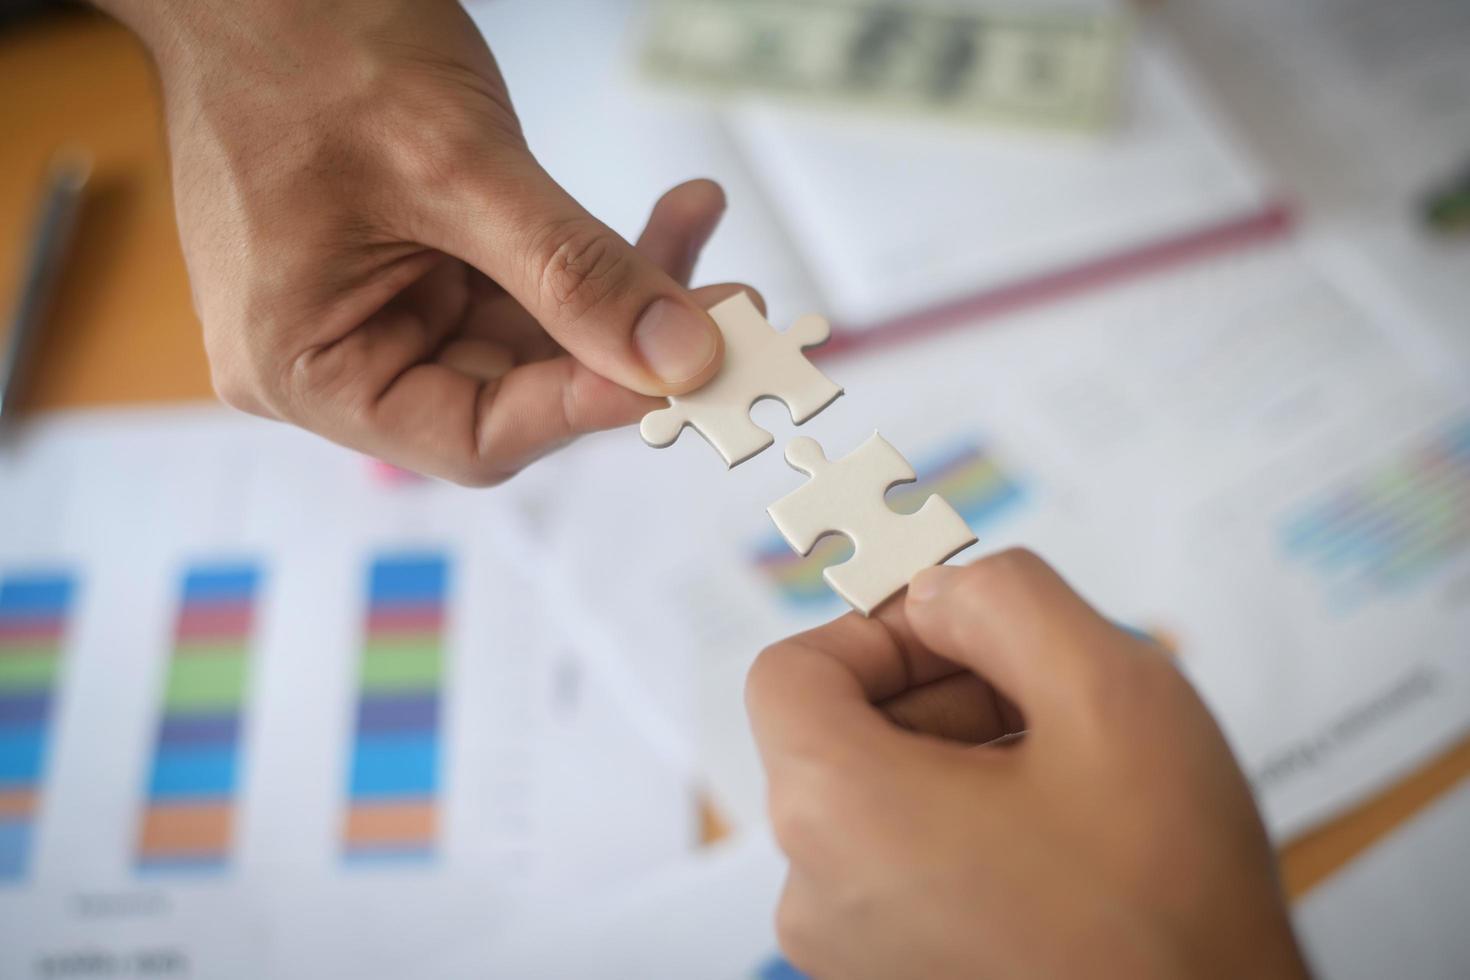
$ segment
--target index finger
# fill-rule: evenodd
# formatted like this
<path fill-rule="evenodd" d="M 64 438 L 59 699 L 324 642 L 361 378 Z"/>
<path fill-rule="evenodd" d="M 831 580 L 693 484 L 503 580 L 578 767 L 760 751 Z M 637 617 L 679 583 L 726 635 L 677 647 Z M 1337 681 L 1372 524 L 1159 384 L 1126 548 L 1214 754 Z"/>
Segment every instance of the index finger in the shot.
<path fill-rule="evenodd" d="M 425 332 L 421 320 L 411 312 L 389 308 L 379 312 L 348 335 L 314 352 L 308 396 L 299 397 L 287 417 L 333 440 L 398 465 L 468 485 L 489 485 L 502 482 L 536 459 L 584 434 L 629 424 L 666 402 L 618 386 L 566 354 L 515 366 L 496 378 L 477 377 L 441 360 L 434 350 L 442 343 Z M 742 289 L 736 284 L 696 288 L 690 295 L 710 305 Z"/>
<path fill-rule="evenodd" d="M 569 355 L 547 356 L 558 349 L 529 314 L 501 292 L 489 299 L 474 294 L 474 285 L 459 264 L 427 251 L 404 259 L 368 293 L 380 306 L 343 334 L 307 349 L 294 359 L 284 400 L 275 413 L 343 444 L 398 465 L 473 486 L 502 482 L 537 458 L 586 433 L 628 424 L 665 403 L 614 383 Z M 714 186 L 692 181 L 669 192 L 657 203 L 636 249 L 686 288 L 693 263 L 719 220 L 724 198 Z M 692 300 L 709 307 L 743 288 L 726 283 L 689 291 Z M 517 336 L 537 336 L 549 350 L 517 353 Z"/>

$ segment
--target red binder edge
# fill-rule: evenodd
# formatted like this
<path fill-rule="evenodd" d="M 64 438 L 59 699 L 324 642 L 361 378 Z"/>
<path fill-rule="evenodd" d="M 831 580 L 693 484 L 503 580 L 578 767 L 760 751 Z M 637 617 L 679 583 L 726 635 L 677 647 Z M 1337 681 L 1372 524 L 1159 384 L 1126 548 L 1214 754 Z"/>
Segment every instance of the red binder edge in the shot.
<path fill-rule="evenodd" d="M 1283 238 L 1290 234 L 1297 220 L 1293 207 L 1278 199 L 1249 214 L 1196 230 L 987 290 L 959 300 L 900 317 L 858 331 L 834 325 L 831 340 L 808 355 L 814 359 L 842 356 L 915 341 L 988 320 L 1028 307 L 1039 305 L 1245 246 Z"/>

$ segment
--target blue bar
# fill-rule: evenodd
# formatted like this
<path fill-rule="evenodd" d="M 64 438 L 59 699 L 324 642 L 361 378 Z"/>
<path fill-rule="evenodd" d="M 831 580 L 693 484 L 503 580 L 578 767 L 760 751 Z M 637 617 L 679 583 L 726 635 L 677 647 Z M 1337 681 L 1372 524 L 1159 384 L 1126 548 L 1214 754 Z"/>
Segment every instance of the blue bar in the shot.
<path fill-rule="evenodd" d="M 356 729 L 359 735 L 365 735 L 410 732 L 433 732 L 438 728 L 439 714 L 439 695 L 435 692 L 413 694 L 366 696 L 359 702 Z"/>
<path fill-rule="evenodd" d="M 427 555 L 407 555 L 377 560 L 371 568 L 369 590 L 370 604 L 375 607 L 418 604 L 443 601 L 446 589 L 447 573 L 447 560 L 441 556 Z"/>
<path fill-rule="evenodd" d="M 353 755 L 349 794 L 354 798 L 390 798 L 431 796 L 435 790 L 437 781 L 437 738 L 433 735 L 396 734 L 381 736 L 365 736 L 359 739 Z"/>
<path fill-rule="evenodd" d="M 396 863 L 415 864 L 431 861 L 435 855 L 433 847 L 428 845 L 349 845 L 344 848 L 343 857 L 345 862 L 350 865 L 375 865 Z"/>
<path fill-rule="evenodd" d="M 39 780 L 45 747 L 45 733 L 39 725 L 0 730 L 0 785 L 33 783 Z"/>
<path fill-rule="evenodd" d="M 218 874 L 228 869 L 228 858 L 222 855 L 180 855 L 165 857 L 152 856 L 138 858 L 135 866 L 138 871 L 144 873 L 179 873 Z"/>
<path fill-rule="evenodd" d="M 157 737 L 157 746 L 170 748 L 209 745 L 232 745 L 238 740 L 240 725 L 239 713 L 233 711 L 226 713 L 180 715 L 168 715 L 161 721 Z"/>
<path fill-rule="evenodd" d="M 162 749 L 155 758 L 148 792 L 150 799 L 215 798 L 229 796 L 234 789 L 236 773 L 236 753 L 233 746 L 223 747 L 195 747 Z"/>
<path fill-rule="evenodd" d="M 39 725 L 47 721 L 50 715 L 52 696 L 49 690 L 0 693 L 0 730 L 25 725 Z"/>
<path fill-rule="evenodd" d="M 24 877 L 28 869 L 32 824 L 28 818 L 11 818 L 0 818 L 0 881 L 18 879 Z"/>
<path fill-rule="evenodd" d="M 67 611 L 74 591 L 74 582 L 69 575 L 36 575 L 8 579 L 0 584 L 0 616 L 61 616 Z"/>
<path fill-rule="evenodd" d="M 259 579 L 259 571 L 255 566 L 242 564 L 191 568 L 185 575 L 183 590 L 183 603 L 200 602 L 247 601 L 253 598 Z"/>

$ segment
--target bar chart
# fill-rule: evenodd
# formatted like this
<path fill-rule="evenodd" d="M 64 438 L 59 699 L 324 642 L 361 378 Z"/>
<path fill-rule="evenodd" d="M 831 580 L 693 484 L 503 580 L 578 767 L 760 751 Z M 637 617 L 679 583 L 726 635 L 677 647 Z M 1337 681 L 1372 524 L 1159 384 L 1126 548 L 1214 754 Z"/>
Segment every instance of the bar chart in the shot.
<path fill-rule="evenodd" d="M 1470 546 L 1470 420 L 1459 421 L 1372 467 L 1356 473 L 1334 489 L 1306 501 L 1289 511 L 1279 527 L 1279 541 L 1285 555 L 1309 568 L 1336 609 L 1350 609 L 1368 600 L 1409 590 Z"/>
<path fill-rule="evenodd" d="M 348 862 L 427 861 L 434 857 L 438 822 L 437 800 L 440 778 L 440 733 L 446 597 L 450 565 L 441 553 L 404 553 L 380 556 L 371 565 L 367 581 L 368 597 L 361 651 L 343 834 L 343 855 Z"/>
<path fill-rule="evenodd" d="M 261 573 L 253 564 L 225 563 L 193 566 L 183 575 L 171 651 L 162 689 L 150 771 L 140 818 L 135 864 L 140 872 L 217 871 L 228 866 L 233 839 L 234 812 L 243 753 L 242 724 L 247 703 L 252 638 Z"/>
<path fill-rule="evenodd" d="M 25 879 L 30 869 L 32 841 L 38 820 L 46 766 L 60 684 L 65 634 L 75 592 L 74 579 L 67 573 L 23 573 L 0 578 L 0 884 Z"/>

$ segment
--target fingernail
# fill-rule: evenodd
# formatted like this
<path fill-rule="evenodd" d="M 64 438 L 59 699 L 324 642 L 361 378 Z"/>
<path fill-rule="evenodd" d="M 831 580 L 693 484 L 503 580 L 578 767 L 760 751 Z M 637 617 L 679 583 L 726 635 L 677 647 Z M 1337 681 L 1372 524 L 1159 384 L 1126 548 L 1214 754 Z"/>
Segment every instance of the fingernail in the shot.
<path fill-rule="evenodd" d="M 717 329 L 708 317 L 671 299 L 661 298 L 654 301 L 644 312 L 635 327 L 633 335 L 635 346 L 649 368 L 664 384 L 679 385 L 698 375 L 708 366 L 718 350 Z"/>
<path fill-rule="evenodd" d="M 948 587 L 951 577 L 959 570 L 946 566 L 934 566 L 920 571 L 911 581 L 908 591 L 909 601 L 926 602 L 935 598 Z"/>

